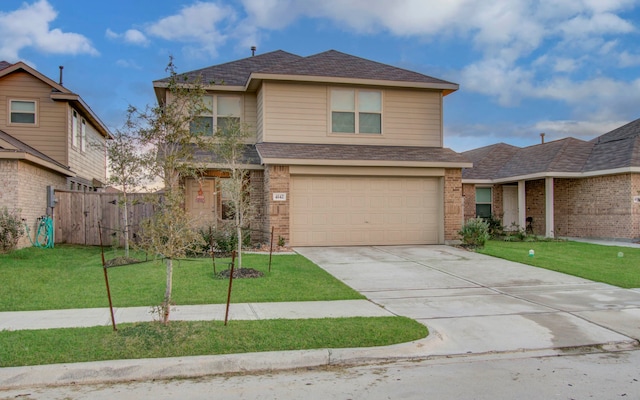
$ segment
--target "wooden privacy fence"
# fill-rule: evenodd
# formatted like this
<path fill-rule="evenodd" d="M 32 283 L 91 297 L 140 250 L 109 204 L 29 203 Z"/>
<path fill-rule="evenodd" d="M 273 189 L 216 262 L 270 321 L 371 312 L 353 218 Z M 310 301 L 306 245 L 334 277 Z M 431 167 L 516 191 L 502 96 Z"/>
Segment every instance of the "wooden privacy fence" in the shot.
<path fill-rule="evenodd" d="M 55 232 L 55 243 L 63 243 L 87 245 L 100 245 L 100 237 L 98 229 L 98 221 L 102 227 L 103 241 L 105 245 L 124 245 L 123 231 L 124 229 L 122 215 L 124 210 L 119 204 L 122 194 L 115 193 L 75 192 L 57 190 L 54 195 L 58 201 L 54 209 L 53 215 Z M 151 196 L 159 196 L 155 194 L 127 194 L 130 232 L 129 231 L 130 240 L 134 240 L 142 220 L 151 216 L 154 211 L 154 205 Z"/>

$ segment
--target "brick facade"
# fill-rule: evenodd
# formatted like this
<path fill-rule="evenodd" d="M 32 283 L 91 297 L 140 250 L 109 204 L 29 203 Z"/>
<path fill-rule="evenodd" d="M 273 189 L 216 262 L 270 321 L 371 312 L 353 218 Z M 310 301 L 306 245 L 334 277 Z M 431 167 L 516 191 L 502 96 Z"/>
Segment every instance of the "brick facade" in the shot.
<path fill-rule="evenodd" d="M 249 225 L 251 232 L 251 239 L 253 243 L 266 242 L 270 240 L 269 235 L 264 229 L 265 225 L 264 186 L 264 172 L 261 170 L 251 170 L 249 176 L 249 190 L 251 214 L 249 218 Z"/>
<path fill-rule="evenodd" d="M 443 192 L 444 198 L 444 238 L 445 242 L 459 240 L 459 236 L 458 232 L 461 228 L 463 219 L 462 186 L 462 182 L 461 169 L 445 169 L 444 184 L 444 188 Z"/>
<path fill-rule="evenodd" d="M 281 236 L 285 241 L 288 245 L 290 238 L 290 231 L 289 227 L 290 219 L 290 175 L 288 166 L 280 165 L 269 165 L 265 167 L 264 176 L 264 195 L 265 217 L 265 230 L 270 232 L 273 225 L 274 231 L 274 240 L 278 241 Z M 286 193 L 286 200 L 282 201 L 273 201 L 273 193 Z"/>
<path fill-rule="evenodd" d="M 640 239 L 640 203 L 634 203 L 634 196 L 640 196 L 640 174 L 623 174 L 571 179 L 554 178 L 554 222 L 553 235 L 560 237 L 574 237 L 636 240 Z M 546 214 L 545 210 L 546 198 L 545 179 L 538 179 L 525 182 L 526 204 L 525 217 L 533 217 L 533 233 L 537 235 L 545 235 L 546 227 Z M 475 184 L 463 184 L 463 191 L 465 199 L 464 220 L 475 217 Z M 492 215 L 502 217 L 502 185 L 493 185 Z"/>
<path fill-rule="evenodd" d="M 46 203 L 46 187 L 50 185 L 57 189 L 64 189 L 66 185 L 66 177 L 23 161 L 15 160 L 0 160 L 0 186 L 2 190 L 0 194 L 0 207 L 7 207 L 10 211 L 20 210 L 19 214 L 21 218 L 25 219 L 33 238 L 37 224 L 37 218 L 45 214 L 47 210 Z M 31 245 L 28 237 L 23 236 L 18 243 L 19 248 L 26 247 Z"/>

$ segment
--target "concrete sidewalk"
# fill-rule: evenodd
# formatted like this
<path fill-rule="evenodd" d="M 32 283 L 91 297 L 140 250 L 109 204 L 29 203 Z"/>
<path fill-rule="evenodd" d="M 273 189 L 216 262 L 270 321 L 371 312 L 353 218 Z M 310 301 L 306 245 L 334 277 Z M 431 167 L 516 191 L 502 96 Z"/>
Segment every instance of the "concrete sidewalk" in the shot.
<path fill-rule="evenodd" d="M 249 303 L 231 304 L 229 311 L 229 320 L 293 319 L 310 318 L 368 317 L 393 316 L 390 312 L 367 300 L 342 300 L 340 301 L 281 302 L 269 303 Z M 111 325 L 110 308 L 93 308 L 91 309 L 76 309 L 14 312 L 0 312 L 0 330 L 50 329 L 55 328 L 74 328 Z M 225 320 L 226 304 L 214 304 L 212 305 L 178 305 L 171 308 L 170 320 L 197 321 Z M 114 308 L 114 315 L 117 324 L 124 323 L 153 321 L 154 317 L 150 307 L 132 307 L 128 308 Z"/>

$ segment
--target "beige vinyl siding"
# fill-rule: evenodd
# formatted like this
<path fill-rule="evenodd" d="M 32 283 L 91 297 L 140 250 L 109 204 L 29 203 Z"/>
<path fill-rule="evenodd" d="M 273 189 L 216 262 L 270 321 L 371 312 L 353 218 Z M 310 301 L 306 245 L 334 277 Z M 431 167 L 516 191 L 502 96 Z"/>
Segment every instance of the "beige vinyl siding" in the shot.
<path fill-rule="evenodd" d="M 263 140 L 264 122 L 263 124 L 264 116 L 264 110 L 263 103 L 264 93 L 264 89 L 261 87 L 256 94 L 256 134 L 257 142 L 262 142 Z"/>
<path fill-rule="evenodd" d="M 359 144 L 438 147 L 442 147 L 442 97 L 439 91 L 382 88 L 383 108 L 382 118 L 383 134 L 330 134 L 329 99 L 331 86 L 309 84 L 270 82 L 265 82 L 262 89 L 262 98 L 263 142 Z"/>
<path fill-rule="evenodd" d="M 27 73 L 21 72 L 15 72 L 0 79 L 0 128 L 25 143 L 44 153 L 62 164 L 67 166 L 67 145 L 66 134 L 67 130 L 66 109 L 66 102 L 55 102 L 50 99 L 51 87 L 43 82 Z M 10 100 L 35 100 L 37 109 L 36 125 L 18 125 L 10 123 Z"/>
<path fill-rule="evenodd" d="M 105 140 L 93 126 L 78 112 L 78 123 L 81 124 L 83 117 L 86 122 L 86 135 L 87 143 L 83 152 L 79 143 L 77 148 L 71 146 L 72 124 L 72 117 L 73 107 L 68 107 L 69 112 L 68 137 L 70 149 L 69 158 L 69 165 L 73 171 L 77 173 L 77 176 L 89 180 L 96 179 L 106 184 L 106 162 L 104 146 L 105 146 Z"/>
<path fill-rule="evenodd" d="M 405 144 L 401 145 L 437 147 L 442 147 L 441 118 L 441 94 L 435 91 L 385 90 L 383 100 L 383 134 Z"/>
<path fill-rule="evenodd" d="M 263 135 L 264 142 L 316 143 L 327 143 L 327 93 L 326 86 L 320 85 L 289 84 L 266 82 L 264 84 L 263 115 L 265 127 Z"/>
<path fill-rule="evenodd" d="M 243 121 L 254 136 L 251 137 L 256 138 L 257 116 L 257 98 L 254 93 L 244 94 L 243 103 L 244 108 L 243 111 Z"/>

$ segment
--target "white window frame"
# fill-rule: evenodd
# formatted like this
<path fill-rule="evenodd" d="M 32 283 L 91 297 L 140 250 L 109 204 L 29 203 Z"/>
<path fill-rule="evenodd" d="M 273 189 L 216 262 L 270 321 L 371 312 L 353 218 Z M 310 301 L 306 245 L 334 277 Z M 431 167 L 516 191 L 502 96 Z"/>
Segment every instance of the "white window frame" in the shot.
<path fill-rule="evenodd" d="M 212 109 L 210 113 L 202 113 L 196 117 L 211 118 L 211 135 L 206 134 L 202 135 L 210 137 L 213 136 L 218 128 L 219 124 L 218 118 L 226 118 L 230 117 L 239 119 L 241 124 L 243 120 L 243 96 L 239 95 L 215 94 L 210 94 L 202 97 L 207 97 L 211 98 Z M 238 100 L 240 105 L 239 115 L 220 115 L 218 112 L 218 98 L 234 98 Z"/>
<path fill-rule="evenodd" d="M 489 217 L 493 217 L 493 206 L 494 192 L 494 188 L 491 186 L 476 186 L 475 191 L 476 203 L 475 201 L 476 209 L 475 211 L 476 217 L 479 217 L 477 210 L 477 206 L 480 205 L 489 205 Z M 488 189 L 490 192 L 490 201 L 488 202 L 479 202 L 477 198 L 477 190 L 479 189 Z M 484 217 L 482 218 L 486 218 L 488 217 Z"/>
<path fill-rule="evenodd" d="M 17 99 L 10 99 L 8 103 L 8 115 L 9 113 L 8 125 L 17 126 L 38 126 L 39 122 L 38 113 L 39 105 L 37 100 L 31 99 L 21 99 L 15 98 Z M 34 109 L 33 114 L 34 118 L 34 122 L 12 122 L 11 118 L 14 112 L 13 109 L 13 102 L 31 103 L 35 104 L 34 105 Z M 14 111 L 17 113 L 22 113 L 26 114 L 26 112 Z M 31 114 L 30 112 L 27 114 Z"/>
<path fill-rule="evenodd" d="M 77 148 L 78 148 L 78 138 L 79 140 L 78 131 L 78 115 L 76 110 L 72 110 L 71 126 L 72 142 L 72 147 Z"/>
<path fill-rule="evenodd" d="M 81 151 L 85 153 L 87 146 L 87 126 L 85 118 L 81 118 L 80 133 L 80 141 Z"/>
<path fill-rule="evenodd" d="M 329 107 L 328 123 L 329 133 L 333 135 L 361 135 L 369 137 L 375 137 L 383 135 L 383 125 L 384 112 L 383 108 L 384 100 L 384 94 L 383 90 L 363 88 L 353 88 L 331 87 L 329 90 L 329 94 L 328 109 Z M 333 112 L 345 112 L 354 114 L 354 132 L 333 132 Z M 380 98 L 380 111 L 376 112 L 364 111 L 360 110 L 359 94 L 362 92 L 371 92 L 378 93 Z M 353 92 L 354 101 L 353 110 L 334 109 L 332 99 L 335 91 L 349 91 Z M 361 132 L 360 127 L 360 113 L 367 114 L 380 114 L 380 132 Z"/>

